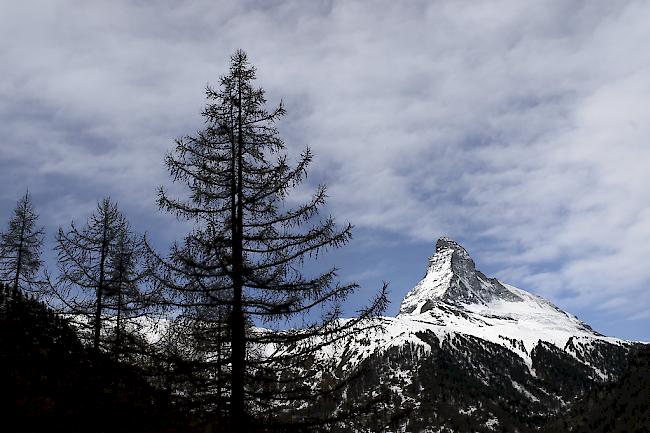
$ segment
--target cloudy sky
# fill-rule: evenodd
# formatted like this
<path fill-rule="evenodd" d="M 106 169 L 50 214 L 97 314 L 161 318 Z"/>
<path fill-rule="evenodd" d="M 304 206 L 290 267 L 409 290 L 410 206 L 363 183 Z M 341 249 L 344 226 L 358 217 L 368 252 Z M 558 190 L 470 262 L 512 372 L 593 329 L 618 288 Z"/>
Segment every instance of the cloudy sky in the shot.
<path fill-rule="evenodd" d="M 364 287 L 351 301 L 351 309 L 388 279 L 393 303 L 387 313 L 396 314 L 402 297 L 421 277 L 438 236 L 449 235 L 464 244 L 484 272 L 549 298 L 606 334 L 650 341 L 650 25 L 650 3 L 643 1 L 366 1 L 110 1 L 0 1 L 0 219 L 6 222 L 19 195 L 29 186 L 51 243 L 56 227 L 84 219 L 105 194 L 115 198 L 138 230 L 149 232 L 162 248 L 185 233 L 184 227 L 157 211 L 154 201 L 157 187 L 169 182 L 161 160 L 176 138 L 200 129 L 205 85 L 217 82 L 235 48 L 246 49 L 271 104 L 283 99 L 288 112 L 280 128 L 292 156 L 309 144 L 316 155 L 309 182 L 329 184 L 329 210 L 341 221 L 349 220 L 356 226 L 355 239 L 346 249 L 330 255 L 325 261 L 340 265 L 342 277 L 357 279 Z"/>

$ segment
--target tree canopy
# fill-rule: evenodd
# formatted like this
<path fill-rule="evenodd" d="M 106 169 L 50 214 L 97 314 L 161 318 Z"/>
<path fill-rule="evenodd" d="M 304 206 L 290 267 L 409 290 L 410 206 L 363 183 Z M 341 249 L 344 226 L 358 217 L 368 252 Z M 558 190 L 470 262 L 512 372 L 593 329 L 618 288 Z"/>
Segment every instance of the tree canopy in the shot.
<path fill-rule="evenodd" d="M 267 110 L 264 89 L 255 86 L 255 68 L 249 64 L 246 53 L 240 50 L 232 55 L 229 71 L 221 78 L 219 88 L 207 87 L 208 102 L 202 113 L 206 127 L 195 134 L 178 139 L 174 151 L 168 154 L 165 161 L 172 180 L 187 186 L 188 195 L 185 199 L 171 197 L 165 189 L 159 189 L 160 208 L 195 224 L 182 244 L 174 245 L 168 259 L 158 258 L 159 282 L 170 290 L 169 302 L 182 309 L 182 316 L 195 330 L 203 328 L 200 338 L 211 353 L 204 355 L 205 367 L 214 370 L 216 393 L 227 397 L 216 410 L 227 418 L 242 423 L 254 415 L 260 423 L 281 422 L 279 415 L 284 409 L 319 403 L 319 398 L 341 387 L 336 380 L 329 383 L 317 380 L 317 372 L 335 360 L 314 359 L 315 351 L 355 332 L 363 332 L 364 325 L 373 326 L 366 320 L 383 311 L 386 301 L 386 286 L 382 288 L 366 307 L 353 319 L 341 320 L 341 302 L 359 286 L 354 283 L 338 283 L 336 268 L 327 269 L 317 275 L 306 275 L 303 268 L 304 260 L 317 259 L 326 249 L 342 247 L 351 239 L 351 224 L 339 226 L 333 217 L 322 213 L 327 189 L 320 184 L 307 202 L 295 205 L 291 192 L 306 179 L 308 167 L 314 155 L 307 147 L 295 163 L 290 165 L 283 140 L 279 135 L 276 123 L 286 114 L 282 104 Z M 327 421 L 302 416 L 306 423 L 322 424 Z M 300 323 L 299 327 L 286 329 L 288 323 Z M 304 367 L 317 360 L 311 369 Z"/>

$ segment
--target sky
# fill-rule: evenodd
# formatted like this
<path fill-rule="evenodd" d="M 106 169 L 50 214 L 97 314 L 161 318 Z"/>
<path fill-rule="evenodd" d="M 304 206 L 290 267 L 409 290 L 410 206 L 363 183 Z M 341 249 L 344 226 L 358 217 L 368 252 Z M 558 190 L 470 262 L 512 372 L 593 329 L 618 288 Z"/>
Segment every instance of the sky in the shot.
<path fill-rule="evenodd" d="M 236 48 L 247 51 L 271 107 L 282 100 L 288 112 L 279 127 L 291 157 L 309 145 L 316 154 L 305 189 L 328 184 L 328 211 L 340 221 L 355 224 L 354 240 L 343 249 L 331 253 L 312 266 L 338 265 L 342 280 L 357 280 L 362 286 L 345 307 L 351 312 L 376 292 L 384 280 L 389 282 L 392 302 L 385 314 L 396 315 L 402 297 L 423 277 L 437 238 L 446 234 L 464 245 L 484 273 L 549 299 L 607 335 L 650 342 L 650 49 L 650 3 L 643 1 L 405 1 L 157 1 L 115 0 L 111 2 L 0 0 L 0 229 L 4 229 L 19 196 L 28 188 L 47 232 L 46 261 L 55 269 L 50 250 L 57 227 L 84 220 L 106 194 L 118 202 L 136 230 L 148 233 L 162 250 L 185 235 L 187 226 L 158 211 L 155 201 L 157 187 L 171 183 L 162 162 L 175 139 L 201 129 L 205 85 L 217 84 Z"/>

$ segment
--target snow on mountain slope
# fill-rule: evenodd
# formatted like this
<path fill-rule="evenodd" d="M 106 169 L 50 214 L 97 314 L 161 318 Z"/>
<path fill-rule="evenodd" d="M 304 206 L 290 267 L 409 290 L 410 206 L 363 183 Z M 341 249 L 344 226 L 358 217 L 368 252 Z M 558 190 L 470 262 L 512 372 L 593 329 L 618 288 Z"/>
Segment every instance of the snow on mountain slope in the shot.
<path fill-rule="evenodd" d="M 601 378 L 605 379 L 606 375 L 599 372 L 597 366 L 592 365 L 577 352 L 588 347 L 591 341 L 597 340 L 616 345 L 627 345 L 626 341 L 601 335 L 572 315 L 563 311 L 545 299 L 488 277 L 476 270 L 474 262 L 463 247 L 451 239 L 442 238 L 437 241 L 435 254 L 430 258 L 426 275 L 403 299 L 398 317 L 386 317 L 379 319 L 384 329 L 383 333 L 377 330 L 363 336 L 361 344 L 348 345 L 344 359 L 354 366 L 373 353 L 384 351 L 391 347 L 410 343 L 427 351 L 429 344 L 417 337 L 418 332 L 433 332 L 441 342 L 446 339 L 453 341 L 455 335 L 470 335 L 505 347 L 519 356 L 530 368 L 532 351 L 541 340 L 549 343 L 577 358 L 583 363 L 591 366 Z M 570 341 L 582 342 L 577 350 L 575 344 L 567 345 Z"/>
<path fill-rule="evenodd" d="M 626 371 L 628 355 L 636 343 L 603 336 L 575 317 L 563 311 L 545 299 L 486 276 L 477 270 L 471 257 L 461 245 L 447 238 L 437 240 L 435 254 L 429 259 L 426 276 L 404 297 L 397 317 L 377 317 L 374 328 L 367 324 L 315 353 L 313 361 L 305 364 L 311 369 L 320 369 L 313 383 L 314 387 L 327 378 L 321 366 L 327 365 L 335 376 L 351 378 L 350 382 L 340 391 L 339 400 L 363 404 L 380 396 L 384 399 L 386 418 L 373 413 L 363 420 L 365 431 L 432 431 L 447 432 L 510 431 L 532 432 L 552 417 L 564 412 L 570 403 L 597 384 L 619 378 Z"/>

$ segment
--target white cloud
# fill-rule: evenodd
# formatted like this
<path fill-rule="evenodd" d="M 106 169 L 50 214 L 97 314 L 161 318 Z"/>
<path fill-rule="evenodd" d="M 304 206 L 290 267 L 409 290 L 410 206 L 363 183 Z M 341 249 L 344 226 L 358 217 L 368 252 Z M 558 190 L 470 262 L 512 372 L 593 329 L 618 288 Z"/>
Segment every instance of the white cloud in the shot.
<path fill-rule="evenodd" d="M 215 83 L 235 47 L 247 49 L 272 102 L 283 96 L 289 112 L 282 129 L 292 152 L 309 143 L 316 153 L 312 179 L 329 183 L 333 213 L 364 228 L 392 232 L 407 242 L 432 241 L 435 235 L 446 233 L 465 238 L 471 251 L 513 282 L 587 309 L 607 304 L 619 315 L 642 316 L 649 303 L 650 268 L 643 263 L 650 252 L 650 123 L 650 51 L 650 6 L 644 2 L 563 2 L 528 3 L 519 1 L 463 2 L 368 2 L 367 1 L 273 2 L 200 1 L 178 4 L 114 2 L 91 5 L 85 2 L 5 3 L 0 21 L 0 61 L 4 68 L 0 86 L 0 149 L 3 161 L 12 161 L 0 179 L 20 173 L 32 184 L 64 175 L 67 200 L 46 202 L 45 209 L 61 216 L 61 204 L 74 208 L 74 190 L 86 190 L 75 201 L 85 206 L 93 190 L 99 199 L 106 191 L 115 191 L 120 201 L 143 210 L 152 209 L 155 186 L 166 181 L 161 157 L 175 138 L 201 126 L 202 89 L 208 81 Z M 24 184 L 3 191 L 2 202 L 10 202 Z"/>

